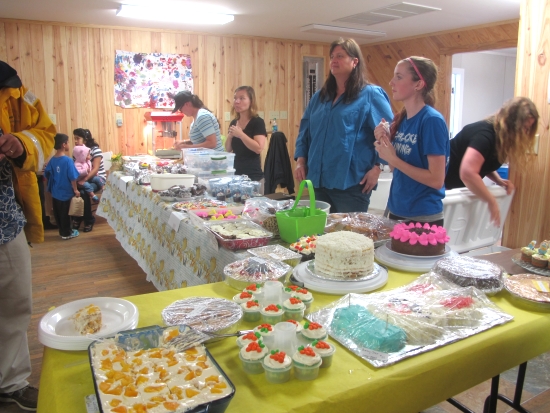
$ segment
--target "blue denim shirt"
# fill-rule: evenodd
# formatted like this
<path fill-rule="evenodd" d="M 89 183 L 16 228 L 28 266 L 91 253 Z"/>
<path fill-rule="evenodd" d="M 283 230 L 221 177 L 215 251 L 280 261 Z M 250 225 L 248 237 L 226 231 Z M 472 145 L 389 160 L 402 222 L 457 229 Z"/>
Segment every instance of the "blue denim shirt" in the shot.
<path fill-rule="evenodd" d="M 348 104 L 344 103 L 342 94 L 334 104 L 330 101 L 322 102 L 318 91 L 312 98 L 301 121 L 299 133 L 296 144 L 295 159 L 302 157 L 306 158 L 308 170 L 307 179 L 311 180 L 315 187 L 344 190 L 358 184 L 367 172 L 378 162 L 378 155 L 374 148 L 374 129 L 383 118 L 390 123 L 393 118 L 389 98 L 381 87 L 373 85 L 367 85 L 360 93 L 357 99 Z"/>
<path fill-rule="evenodd" d="M 12 178 L 13 176 L 13 169 L 11 163 L 5 158 L 0 161 L 0 245 L 13 241 L 22 230 L 26 222 L 22 209 L 16 201 Z"/>

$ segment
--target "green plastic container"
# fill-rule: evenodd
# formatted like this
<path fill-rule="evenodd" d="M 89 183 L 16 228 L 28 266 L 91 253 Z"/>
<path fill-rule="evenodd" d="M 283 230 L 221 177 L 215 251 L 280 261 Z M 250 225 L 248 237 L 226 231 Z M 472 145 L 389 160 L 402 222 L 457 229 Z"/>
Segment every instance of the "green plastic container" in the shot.
<path fill-rule="evenodd" d="M 310 180 L 302 180 L 295 202 L 290 210 L 276 212 L 276 217 L 281 239 L 288 243 L 292 243 L 302 236 L 307 236 L 324 233 L 326 223 L 327 213 L 315 207 L 315 197 L 313 185 Z M 310 207 L 297 207 L 299 202 L 304 188 L 307 183 L 310 196 Z"/>

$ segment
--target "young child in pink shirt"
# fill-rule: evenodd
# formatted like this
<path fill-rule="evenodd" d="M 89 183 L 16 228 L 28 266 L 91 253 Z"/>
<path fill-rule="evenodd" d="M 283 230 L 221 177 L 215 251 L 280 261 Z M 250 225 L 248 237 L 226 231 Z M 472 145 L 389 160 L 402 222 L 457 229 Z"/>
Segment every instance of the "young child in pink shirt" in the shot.
<path fill-rule="evenodd" d="M 73 156 L 75 160 L 75 166 L 80 175 L 77 181 L 77 186 L 80 190 L 81 187 L 91 198 L 92 202 L 96 203 L 100 200 L 95 194 L 92 185 L 86 181 L 85 177 L 86 178 L 91 171 L 92 167 L 90 159 L 91 159 L 90 148 L 83 146 L 75 146 L 73 149 Z"/>

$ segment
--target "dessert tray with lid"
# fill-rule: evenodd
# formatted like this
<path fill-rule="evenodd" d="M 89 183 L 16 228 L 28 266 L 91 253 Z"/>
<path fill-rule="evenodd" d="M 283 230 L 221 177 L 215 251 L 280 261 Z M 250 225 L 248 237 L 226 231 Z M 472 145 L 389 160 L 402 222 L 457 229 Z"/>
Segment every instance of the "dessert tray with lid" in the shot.
<path fill-rule="evenodd" d="M 329 277 L 319 273 L 315 269 L 315 260 L 310 260 L 297 265 L 294 269 L 293 274 L 293 278 L 310 290 L 328 294 L 333 294 L 340 295 L 352 292 L 357 293 L 363 293 L 375 290 L 383 286 L 387 283 L 388 275 L 388 270 L 375 262 L 373 270 L 370 274 L 354 279 L 338 279 Z"/>
<path fill-rule="evenodd" d="M 391 250 L 390 241 L 375 249 L 375 257 L 377 261 L 392 268 L 399 270 L 413 272 L 426 272 L 430 270 L 438 259 L 452 256 L 458 256 L 459 254 L 451 249 L 448 245 L 445 248 L 445 253 L 437 256 L 413 256 L 395 252 Z"/>

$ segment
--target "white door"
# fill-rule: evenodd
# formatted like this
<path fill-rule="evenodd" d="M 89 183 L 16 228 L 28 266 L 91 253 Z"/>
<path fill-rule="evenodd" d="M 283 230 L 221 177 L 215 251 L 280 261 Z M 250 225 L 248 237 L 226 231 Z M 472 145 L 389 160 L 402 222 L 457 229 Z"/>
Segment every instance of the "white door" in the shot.
<path fill-rule="evenodd" d="M 451 105 L 449 131 L 451 139 L 461 130 L 462 126 L 463 90 L 464 92 L 464 69 L 460 68 L 453 68 L 452 73 Z"/>

